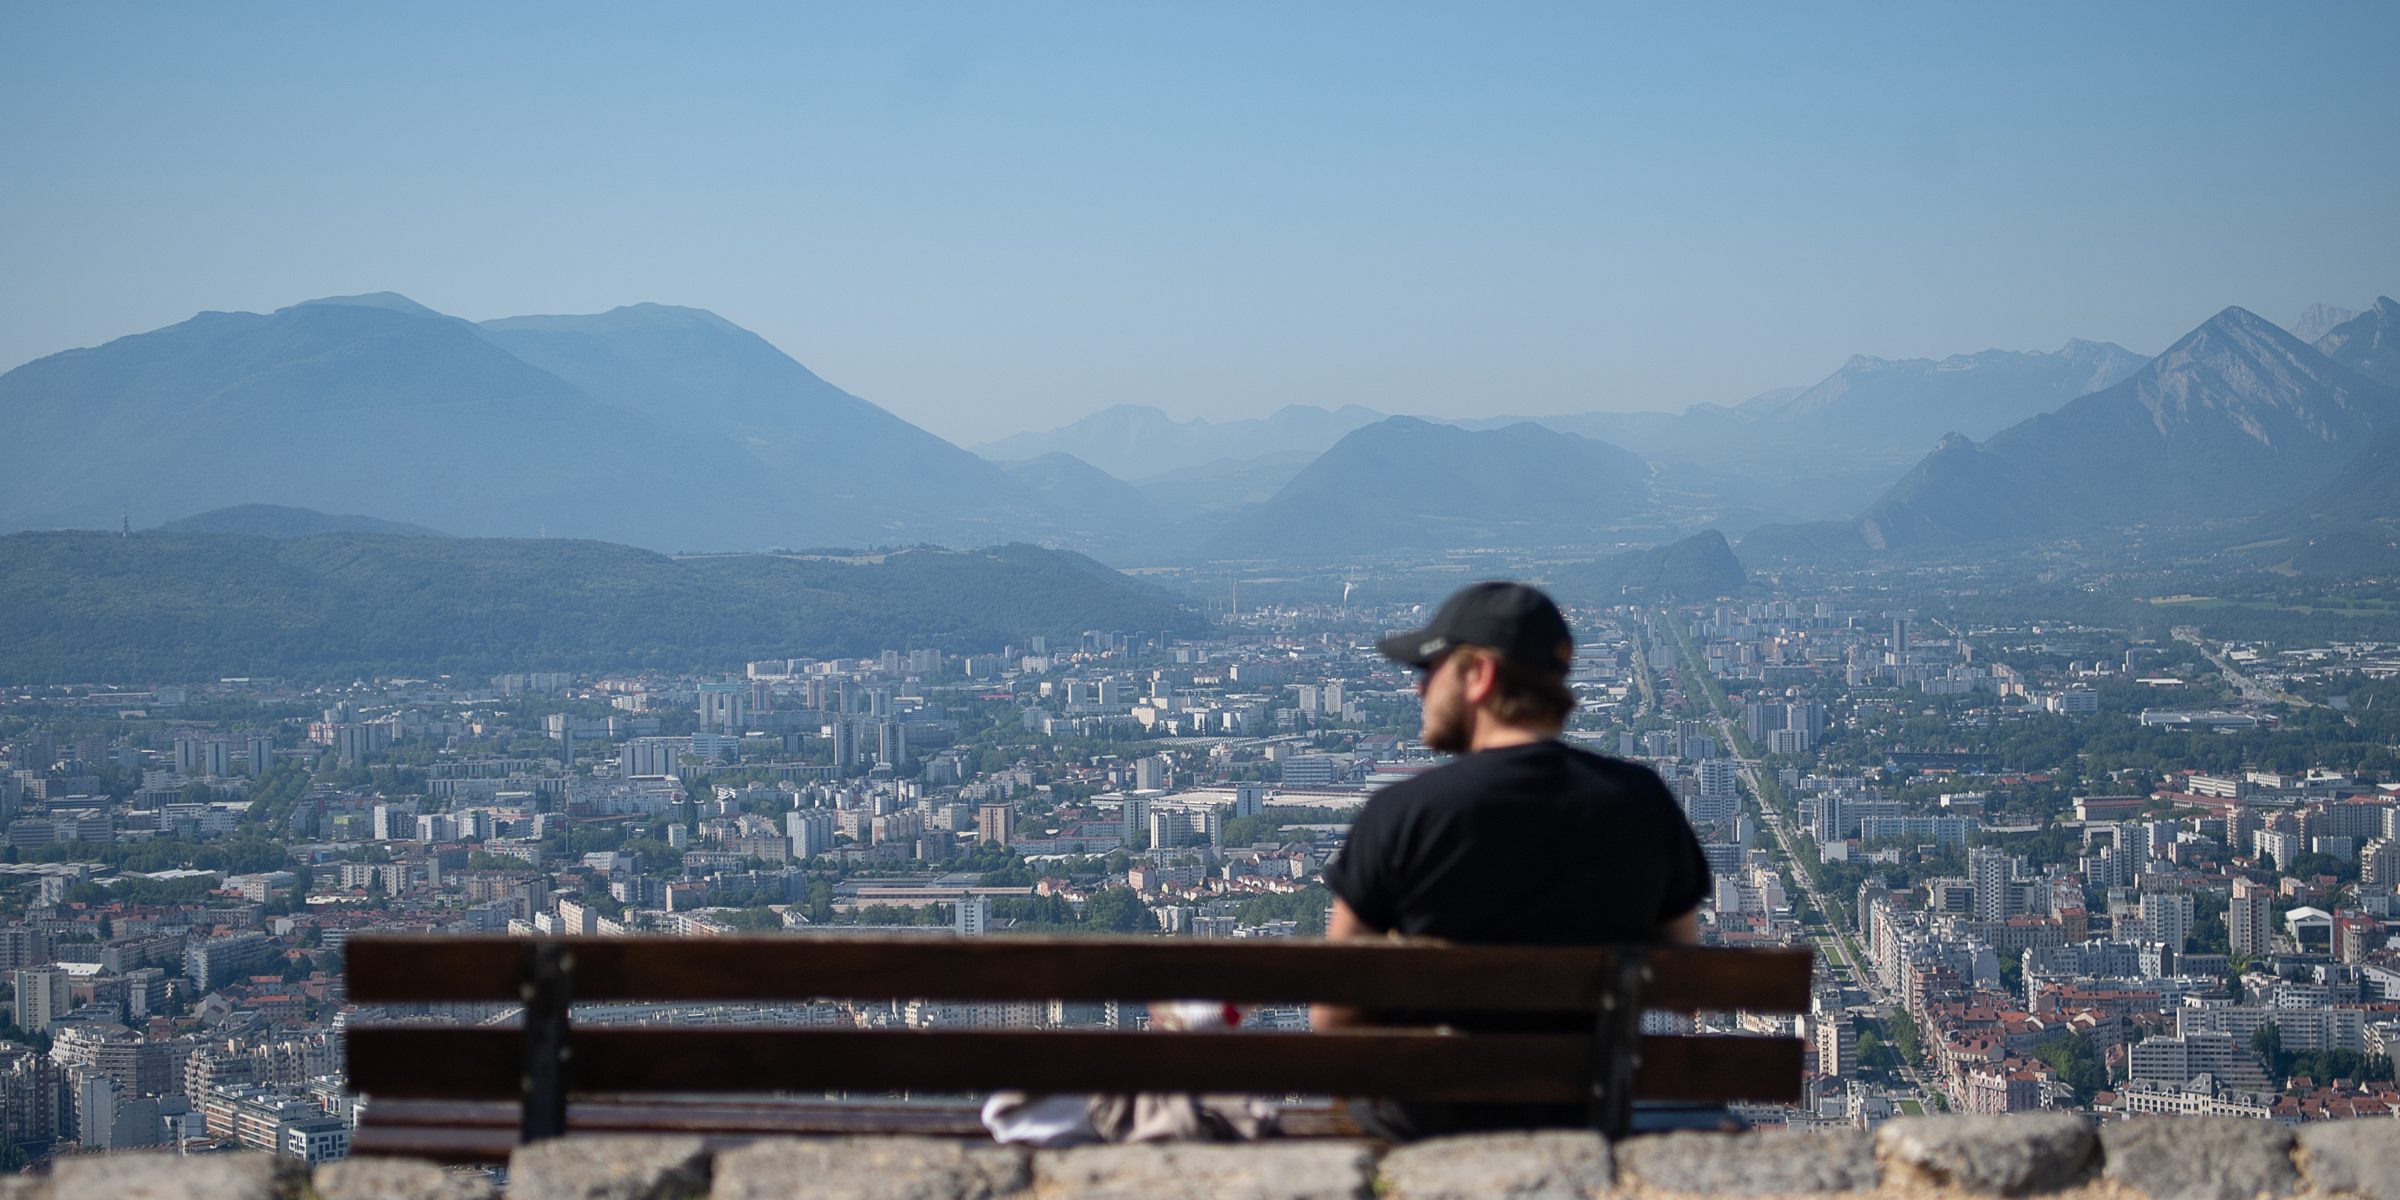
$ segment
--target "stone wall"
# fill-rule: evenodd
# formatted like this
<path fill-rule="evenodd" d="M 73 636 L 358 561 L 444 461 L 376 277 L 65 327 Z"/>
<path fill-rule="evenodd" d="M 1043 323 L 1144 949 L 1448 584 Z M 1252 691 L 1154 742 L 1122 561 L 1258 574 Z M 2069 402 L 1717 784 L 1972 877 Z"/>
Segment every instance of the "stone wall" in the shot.
<path fill-rule="evenodd" d="M 1790 1196 L 1872 1191 L 1886 1197 L 2061 1194 L 2061 1200 L 2236 1200 L 2293 1195 L 2400 1200 L 2400 1120 L 2364 1120 L 2291 1127 L 2225 1118 L 2151 1117 L 2094 1128 L 2077 1116 L 2057 1115 L 1896 1119 L 1874 1134 L 1791 1130 L 1644 1137 L 1611 1148 L 1592 1134 L 1568 1131 L 1459 1137 L 1391 1148 L 1349 1141 L 1294 1141 L 1245 1145 L 1143 1145 L 1032 1152 L 971 1141 L 906 1137 L 772 1138 L 723 1149 L 685 1137 L 578 1137 L 520 1149 L 512 1162 L 508 1200 L 1134 1200 L 1585 1200 L 1601 1196 Z M 0 1200 L 494 1200 L 489 1184 L 406 1159 L 359 1159 L 304 1171 L 292 1162 L 249 1153 L 186 1158 L 146 1154 L 64 1160 L 49 1179 L 0 1176 Z"/>

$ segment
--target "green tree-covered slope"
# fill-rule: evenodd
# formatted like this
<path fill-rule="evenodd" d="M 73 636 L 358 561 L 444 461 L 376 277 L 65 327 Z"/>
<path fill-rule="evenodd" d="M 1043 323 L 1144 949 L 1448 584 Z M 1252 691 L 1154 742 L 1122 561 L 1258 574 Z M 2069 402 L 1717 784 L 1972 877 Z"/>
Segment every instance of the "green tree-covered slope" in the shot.
<path fill-rule="evenodd" d="M 1193 633 L 1203 619 L 1156 591 L 1078 555 L 1018 544 L 968 552 L 922 549 L 857 560 L 748 555 L 676 559 L 623 545 L 564 539 L 417 538 L 347 533 L 280 539 L 224 534 L 46 532 L 0 536 L 0 683 L 178 681 L 240 675 L 316 679 L 367 673 L 466 674 L 503 670 L 726 670 L 759 658 L 869 654 L 891 647 L 985 652 L 1036 634 L 1058 638 L 1089 629 Z"/>

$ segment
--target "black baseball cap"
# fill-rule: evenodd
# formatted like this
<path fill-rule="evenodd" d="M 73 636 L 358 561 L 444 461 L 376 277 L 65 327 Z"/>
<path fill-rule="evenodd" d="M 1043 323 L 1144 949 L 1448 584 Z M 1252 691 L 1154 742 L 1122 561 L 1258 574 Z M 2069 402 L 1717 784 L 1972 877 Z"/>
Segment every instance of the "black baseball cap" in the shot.
<path fill-rule="evenodd" d="M 1552 675 L 1565 675 L 1573 663 L 1573 637 L 1559 609 L 1545 593 L 1531 586 L 1507 581 L 1488 581 L 1466 587 L 1447 599 L 1426 627 L 1385 638 L 1375 645 L 1384 656 L 1409 666 L 1423 668 L 1457 645 L 1474 645 L 1499 651 L 1506 659 L 1528 669 Z"/>

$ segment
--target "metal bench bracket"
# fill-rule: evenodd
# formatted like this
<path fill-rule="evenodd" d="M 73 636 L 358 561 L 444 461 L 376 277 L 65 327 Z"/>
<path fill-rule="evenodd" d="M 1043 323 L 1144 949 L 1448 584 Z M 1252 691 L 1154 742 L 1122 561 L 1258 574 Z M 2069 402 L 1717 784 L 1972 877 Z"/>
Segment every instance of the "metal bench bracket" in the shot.
<path fill-rule="evenodd" d="M 567 1090 L 565 1074 L 572 1051 L 569 1012 L 572 996 L 573 950 L 556 941 L 536 941 L 527 946 L 522 990 L 524 1050 L 522 1112 L 520 1139 L 523 1143 L 564 1136 L 566 1129 Z"/>
<path fill-rule="evenodd" d="M 1631 1127 L 1635 1077 L 1640 1066 L 1642 991 L 1651 973 L 1640 950 L 1629 948 L 1621 950 L 1600 981 L 1600 1001 L 1592 1052 L 1590 1114 L 1591 1126 L 1613 1142 L 1625 1136 Z"/>

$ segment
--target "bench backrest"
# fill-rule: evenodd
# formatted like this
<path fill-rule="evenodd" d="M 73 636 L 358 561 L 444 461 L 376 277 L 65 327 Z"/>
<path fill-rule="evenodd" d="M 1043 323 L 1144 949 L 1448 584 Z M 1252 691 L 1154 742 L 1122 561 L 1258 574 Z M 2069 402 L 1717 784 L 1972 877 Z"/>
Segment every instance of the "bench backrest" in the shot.
<path fill-rule="evenodd" d="M 347 1031 L 351 1086 L 372 1097 L 521 1100 L 526 1139 L 563 1134 L 566 1094 L 860 1090 L 1324 1093 L 1426 1100 L 1590 1103 L 1596 1127 L 1621 1135 L 1634 1100 L 1791 1102 L 1799 1097 L 1803 1045 L 1795 1038 L 1641 1036 L 1642 1010 L 1805 1012 L 1814 957 L 1809 949 L 1537 948 L 1376 942 L 1208 941 L 1149 939 L 584 938 L 550 939 L 361 936 L 345 943 L 348 998 L 356 1004 L 499 1001 L 524 1005 L 523 1027 L 362 1026 Z M 1145 1001 L 1202 998 L 1241 1003 L 1332 1003 L 1391 1010 L 1584 1014 L 1588 1034 L 1499 1034 L 1380 1029 L 1311 1035 L 1168 1035 L 1116 1032 L 857 1031 L 752 1027 L 571 1027 L 572 1001 L 785 1002 L 812 999 Z"/>

